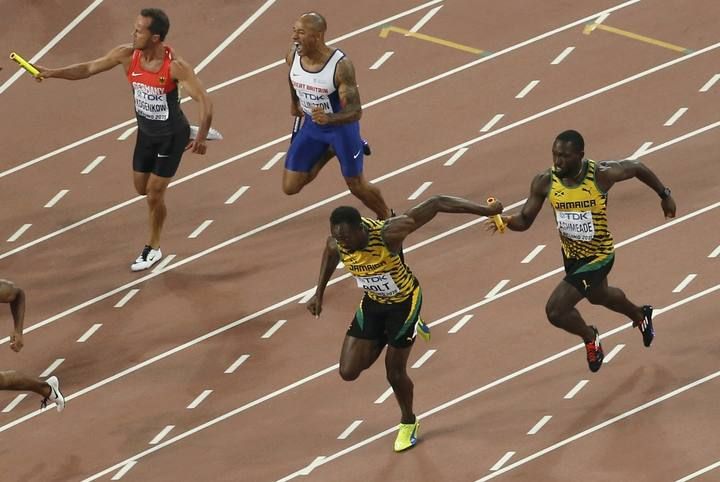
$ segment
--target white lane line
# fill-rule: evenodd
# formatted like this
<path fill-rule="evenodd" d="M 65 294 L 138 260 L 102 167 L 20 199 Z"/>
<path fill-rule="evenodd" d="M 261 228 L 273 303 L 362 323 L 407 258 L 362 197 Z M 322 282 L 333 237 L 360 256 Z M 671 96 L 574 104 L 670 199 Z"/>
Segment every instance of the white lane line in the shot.
<path fill-rule="evenodd" d="M 321 465 L 321 464 L 325 457 L 323 456 L 318 456 L 307 466 L 300 471 L 300 475 L 306 476 L 311 474 L 311 473 L 317 466 Z"/>
<path fill-rule="evenodd" d="M 420 195 L 432 185 L 432 181 L 427 181 L 422 184 L 417 190 L 408 197 L 408 200 L 413 200 L 417 199 Z"/>
<path fill-rule="evenodd" d="M 454 325 L 448 330 L 448 333 L 451 334 L 457 333 L 473 316 L 472 314 L 468 315 L 465 315 Z"/>
<path fill-rule="evenodd" d="M 720 254 L 720 246 L 719 244 L 708 256 L 708 258 L 715 258 L 719 256 Z"/>
<path fill-rule="evenodd" d="M 137 461 L 129 461 L 124 464 L 123 465 L 121 469 L 110 479 L 112 480 L 119 480 L 131 469 L 137 464 Z"/>
<path fill-rule="evenodd" d="M 7 239 L 7 242 L 14 242 L 32 226 L 32 224 L 25 224 L 19 228 L 16 232 Z"/>
<path fill-rule="evenodd" d="M 224 371 L 225 374 L 231 374 L 251 356 L 248 354 L 243 354 Z"/>
<path fill-rule="evenodd" d="M 287 322 L 287 320 L 281 319 L 276 322 L 266 333 L 261 336 L 261 338 L 265 339 L 269 338 L 279 329 Z"/>
<path fill-rule="evenodd" d="M 623 344 L 618 344 L 606 355 L 604 357 L 603 363 L 608 363 L 626 346 Z"/>
<path fill-rule="evenodd" d="M 461 148 L 456 151 L 443 165 L 446 166 L 451 166 L 462 156 L 468 151 L 468 148 Z"/>
<path fill-rule="evenodd" d="M 39 375 L 39 377 L 43 378 L 48 377 L 66 360 L 63 358 L 58 358 Z"/>
<path fill-rule="evenodd" d="M 221 43 L 204 59 L 195 67 L 195 72 L 198 73 L 202 70 L 221 53 L 262 15 L 266 11 L 277 1 L 275 0 L 267 0 L 259 9 L 252 14 L 249 18 Z"/>
<path fill-rule="evenodd" d="M 521 262 L 523 264 L 527 264 L 531 262 L 546 246 L 547 245 L 544 245 L 540 244 L 531 251 Z"/>
<path fill-rule="evenodd" d="M 682 478 L 677 480 L 676 482 L 686 482 L 706 473 L 720 467 L 720 460 L 706 467 L 686 476 Z"/>
<path fill-rule="evenodd" d="M 284 157 L 286 153 L 284 152 L 280 152 L 276 154 L 260 169 L 263 170 L 268 170 L 272 168 L 278 161 Z"/>
<path fill-rule="evenodd" d="M 354 420 L 337 438 L 337 439 L 342 440 L 347 439 L 352 432 L 364 421 L 362 420 Z"/>
<path fill-rule="evenodd" d="M 155 445 L 159 443 L 169 432 L 175 428 L 175 426 L 173 425 L 168 425 L 160 431 L 149 443 L 151 445 Z"/>
<path fill-rule="evenodd" d="M 567 399 L 572 399 L 585 386 L 589 381 L 587 380 L 581 380 L 562 398 Z"/>
<path fill-rule="evenodd" d="M 88 174 L 97 167 L 100 163 L 106 159 L 106 156 L 97 156 L 94 160 L 89 163 L 80 173 L 84 175 Z"/>
<path fill-rule="evenodd" d="M 390 387 L 382 393 L 374 402 L 374 404 L 381 404 L 389 398 L 393 393 L 393 391 L 392 387 Z"/>
<path fill-rule="evenodd" d="M 205 220 L 187 237 L 190 239 L 194 239 L 198 237 L 203 231 L 213 223 L 213 220 Z"/>
<path fill-rule="evenodd" d="M 541 418 L 527 433 L 527 435 L 534 435 L 538 433 L 539 431 L 552 417 L 551 415 L 546 415 Z"/>
<path fill-rule="evenodd" d="M 127 139 L 136 131 L 138 127 L 137 126 L 133 126 L 124 131 L 117 139 L 119 141 L 123 141 Z"/>
<path fill-rule="evenodd" d="M 420 357 L 411 367 L 412 368 L 419 368 L 438 350 L 434 349 L 430 349 Z"/>
<path fill-rule="evenodd" d="M 504 114 L 496 114 L 493 118 L 484 125 L 480 130 L 480 132 L 487 132 L 491 130 L 494 125 L 504 117 Z"/>
<path fill-rule="evenodd" d="M 671 126 L 682 116 L 687 112 L 688 108 L 686 107 L 680 107 L 664 124 L 664 126 Z"/>
<path fill-rule="evenodd" d="M 193 409 L 197 407 L 201 403 L 214 391 L 210 389 L 206 389 L 208 390 L 205 390 L 192 401 L 186 408 L 189 409 Z"/>
<path fill-rule="evenodd" d="M 394 53 L 393 51 L 387 51 L 368 69 L 372 70 L 376 70 L 386 62 Z"/>
<path fill-rule="evenodd" d="M 7 413 L 13 410 L 23 399 L 27 397 L 27 394 L 23 393 L 18 395 L 7 405 L 7 406 L 3 408 L 2 413 Z"/>
<path fill-rule="evenodd" d="M 250 188 L 250 186 L 242 186 L 232 195 L 226 200 L 224 204 L 232 204 Z"/>
<path fill-rule="evenodd" d="M 575 441 L 645 410 L 712 380 L 720 376 L 720 370 L 709 375 L 679 388 L 634 408 L 563 440 L 518 461 L 506 467 L 500 471 L 488 475 L 475 482 L 485 482 L 511 470 L 567 445 Z"/>
<path fill-rule="evenodd" d="M 169 254 L 164 257 L 152 270 L 153 273 L 158 273 L 164 270 L 165 267 L 172 262 L 172 260 L 177 256 L 174 254 Z"/>
<path fill-rule="evenodd" d="M 561 63 L 575 48 L 574 46 L 570 46 L 563 50 L 551 63 L 551 65 L 557 65 Z"/>
<path fill-rule="evenodd" d="M 96 323 L 85 332 L 81 337 L 77 339 L 76 343 L 83 343 L 87 341 L 102 325 L 101 323 Z"/>
<path fill-rule="evenodd" d="M 139 289 L 132 289 L 127 292 L 127 294 L 114 305 L 114 308 L 121 308 L 136 295 L 139 291 Z"/>
<path fill-rule="evenodd" d="M 489 470 L 492 471 L 496 471 L 503 467 L 505 463 L 506 463 L 514 456 L 516 452 L 512 451 L 509 451 L 498 460 Z"/>
<path fill-rule="evenodd" d="M 706 92 L 710 90 L 719 79 L 720 81 L 720 74 L 715 74 L 700 88 L 699 92 Z"/>
<path fill-rule="evenodd" d="M 411 33 L 416 33 L 444 6 L 441 5 L 432 9 L 423 16 L 409 31 Z"/>
<path fill-rule="evenodd" d="M 539 84 L 541 82 L 538 80 L 531 80 L 514 98 L 519 99 L 523 98 Z"/>
<path fill-rule="evenodd" d="M 495 296 L 508 284 L 510 280 L 504 279 L 497 283 L 497 285 L 488 292 L 485 297 L 486 299 L 491 298 Z"/>
<path fill-rule="evenodd" d="M 76 17 L 47 44 L 38 52 L 27 61 L 32 64 L 36 62 L 41 58 L 80 23 L 83 20 L 96 8 L 105 0 L 95 0 Z M 21 76 L 25 73 L 25 70 L 21 68 L 6 81 L 0 88 L 0 95 L 6 90 Z"/>
<path fill-rule="evenodd" d="M 316 291 L 315 287 L 311 289 L 305 292 L 305 293 L 302 297 L 298 302 L 298 304 L 306 304 L 314 295 Z"/>
<path fill-rule="evenodd" d="M 610 14 L 609 12 L 605 12 L 599 16 L 592 25 L 588 26 L 585 31 L 585 33 L 589 33 L 588 34 L 594 30 L 608 18 Z"/>
<path fill-rule="evenodd" d="M 697 274 L 689 274 L 671 291 L 674 293 L 678 293 L 684 290 L 688 285 L 691 282 L 696 278 Z"/>
<path fill-rule="evenodd" d="M 69 191 L 68 189 L 62 189 L 51 199 L 44 205 L 44 208 L 50 208 L 56 205 Z"/>
<path fill-rule="evenodd" d="M 632 155 L 627 158 L 630 160 L 636 160 L 642 156 L 642 155 L 646 154 L 650 147 L 652 146 L 653 142 L 644 142 Z"/>

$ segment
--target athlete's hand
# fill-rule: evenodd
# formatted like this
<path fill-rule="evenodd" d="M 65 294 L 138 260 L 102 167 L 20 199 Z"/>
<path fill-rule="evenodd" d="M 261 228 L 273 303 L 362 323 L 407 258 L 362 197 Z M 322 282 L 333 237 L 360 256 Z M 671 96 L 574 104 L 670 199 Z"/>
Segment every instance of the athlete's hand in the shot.
<path fill-rule="evenodd" d="M 38 82 L 42 82 L 43 79 L 49 78 L 52 76 L 51 69 L 42 66 L 37 64 L 33 64 L 34 67 L 38 70 L 39 74 L 35 79 Z"/>
<path fill-rule="evenodd" d="M 308 311 L 317 318 L 320 314 L 322 310 L 322 298 L 317 295 L 317 293 L 308 301 L 307 306 Z"/>
<path fill-rule="evenodd" d="M 499 232 L 498 226 L 497 226 L 492 218 L 489 219 L 484 222 L 485 226 L 485 229 L 490 232 L 494 234 L 494 233 Z M 500 216 L 501 219 L 507 230 L 507 226 L 510 221 L 511 217 L 512 216 Z"/>
<path fill-rule="evenodd" d="M 489 215 L 493 216 L 491 215 L 501 214 L 504 208 L 501 202 L 497 200 L 493 200 L 493 202 L 487 204 L 490 211 Z"/>
<path fill-rule="evenodd" d="M 190 149 L 194 153 L 202 155 L 206 153 L 207 148 L 205 140 L 194 139 L 189 142 L 185 149 L 187 150 Z"/>
<path fill-rule="evenodd" d="M 291 106 L 290 110 L 291 116 L 297 117 L 301 117 L 303 116 L 303 112 L 302 111 L 299 107 L 297 102 L 291 102 Z"/>
<path fill-rule="evenodd" d="M 664 214 L 666 218 L 674 218 L 676 215 L 676 204 L 672 196 L 669 196 L 661 201 L 661 206 L 663 210 Z"/>
<path fill-rule="evenodd" d="M 327 113 L 320 107 L 315 107 L 312 111 L 312 118 L 315 123 L 319 125 L 323 125 L 328 124 L 330 119 Z"/>
<path fill-rule="evenodd" d="M 15 332 L 11 335 L 10 340 L 10 347 L 13 351 L 18 352 L 23 348 L 24 344 L 23 339 L 23 335 L 16 332 Z"/>

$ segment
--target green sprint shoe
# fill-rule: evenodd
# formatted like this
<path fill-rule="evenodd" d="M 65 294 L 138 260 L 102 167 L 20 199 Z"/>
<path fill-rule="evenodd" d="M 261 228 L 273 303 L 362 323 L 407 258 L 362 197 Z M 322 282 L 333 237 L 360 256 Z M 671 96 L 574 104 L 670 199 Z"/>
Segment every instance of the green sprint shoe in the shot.
<path fill-rule="evenodd" d="M 410 448 L 416 445 L 419 427 L 419 423 L 416 419 L 416 422 L 412 424 L 399 424 L 399 429 L 398 434 L 394 443 L 394 452 L 400 452 Z"/>
<path fill-rule="evenodd" d="M 430 327 L 426 325 L 422 319 L 418 319 L 416 326 L 416 332 L 424 341 L 429 342 L 431 337 Z"/>

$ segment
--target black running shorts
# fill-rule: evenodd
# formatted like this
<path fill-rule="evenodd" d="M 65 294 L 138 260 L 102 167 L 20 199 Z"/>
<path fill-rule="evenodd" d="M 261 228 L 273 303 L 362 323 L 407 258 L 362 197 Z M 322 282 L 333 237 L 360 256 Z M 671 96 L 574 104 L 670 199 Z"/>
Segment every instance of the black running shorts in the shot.
<path fill-rule="evenodd" d="M 150 136 L 139 130 L 133 156 L 133 170 L 142 173 L 152 173 L 160 177 L 171 178 L 175 175 L 186 147 L 189 141 L 190 129 L 188 123 L 183 123 L 172 135 L 162 136 Z"/>
<path fill-rule="evenodd" d="M 601 283 L 606 279 L 612 268 L 614 261 L 614 253 L 606 256 L 583 258 L 580 259 L 568 258 L 563 254 L 564 264 L 566 275 L 564 280 L 576 288 L 583 296 L 587 296 L 588 292 L 594 286 Z"/>
<path fill-rule="evenodd" d="M 366 294 L 363 298 L 359 307 L 347 332 L 348 336 L 364 339 L 377 340 L 397 348 L 406 348 L 413 344 L 415 337 L 415 326 L 420 318 L 420 311 L 422 303 L 422 294 L 419 285 L 408 298 L 402 302 L 390 304 L 379 303 L 373 300 Z"/>

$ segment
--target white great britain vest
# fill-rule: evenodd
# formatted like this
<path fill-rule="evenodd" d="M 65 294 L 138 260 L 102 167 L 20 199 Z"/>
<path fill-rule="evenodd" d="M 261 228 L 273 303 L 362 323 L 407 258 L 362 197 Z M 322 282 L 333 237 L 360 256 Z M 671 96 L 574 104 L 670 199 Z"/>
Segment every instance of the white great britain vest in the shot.
<path fill-rule="evenodd" d="M 336 113 L 341 110 L 340 100 L 335 81 L 335 74 L 338 62 L 346 56 L 343 52 L 337 49 L 332 54 L 321 70 L 317 72 L 310 72 L 304 69 L 301 63 L 301 57 L 295 53 L 290 71 L 290 80 L 294 88 L 304 113 L 310 116 L 314 108 L 321 107 L 325 113 Z"/>

